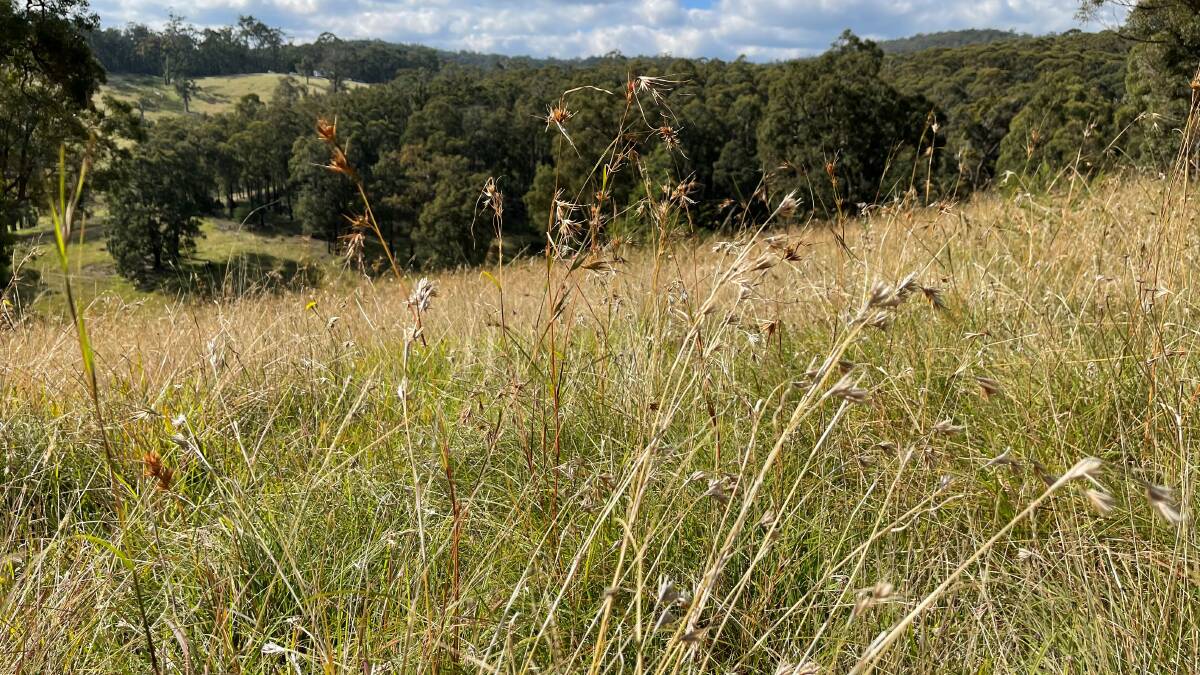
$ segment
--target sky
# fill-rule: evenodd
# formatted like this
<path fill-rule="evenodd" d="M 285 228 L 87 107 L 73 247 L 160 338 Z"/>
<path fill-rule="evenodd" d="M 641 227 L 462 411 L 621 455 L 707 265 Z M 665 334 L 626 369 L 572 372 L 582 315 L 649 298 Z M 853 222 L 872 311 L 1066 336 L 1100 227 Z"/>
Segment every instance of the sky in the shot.
<path fill-rule="evenodd" d="M 326 30 L 345 38 L 375 38 L 396 42 L 417 43 L 445 49 L 534 56 L 571 57 L 597 55 L 617 50 L 627 55 L 660 55 L 732 59 L 742 55 L 754 61 L 770 61 L 821 53 L 846 27 L 869 39 L 904 37 L 918 33 L 969 28 L 997 28 L 1039 34 L 1073 29 L 1098 30 L 1118 24 L 1120 18 L 1110 11 L 1085 24 L 1077 18 L 1079 0 L 474 0 L 177 0 L 91 0 L 105 27 L 134 22 L 160 26 L 171 11 L 200 26 L 227 25 L 245 13 L 282 28 L 291 40 L 307 42 Z"/>

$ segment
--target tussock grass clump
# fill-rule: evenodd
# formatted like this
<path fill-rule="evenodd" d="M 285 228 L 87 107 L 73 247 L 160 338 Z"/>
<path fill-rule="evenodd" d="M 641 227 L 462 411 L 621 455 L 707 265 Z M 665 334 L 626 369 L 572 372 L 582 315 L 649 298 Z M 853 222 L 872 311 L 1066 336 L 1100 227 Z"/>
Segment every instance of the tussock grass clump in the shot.
<path fill-rule="evenodd" d="M 4 662 L 16 672 L 148 670 L 152 652 L 163 670 L 189 672 L 776 672 L 1172 672 L 1200 657 L 1200 571 L 1195 530 L 1196 277 L 1190 203 L 1166 182 L 1079 183 L 1066 195 L 979 196 L 967 204 L 891 204 L 837 227 L 784 228 L 795 197 L 761 193 L 771 218 L 731 241 L 696 241 L 678 234 L 686 219 L 686 190 L 654 190 L 640 209 L 654 231 L 642 247 L 598 236 L 614 213 L 603 197 L 614 166 L 637 159 L 621 145 L 640 124 L 657 137 L 638 96 L 668 84 L 634 82 L 625 97 L 627 122 L 597 166 L 594 204 L 562 191 L 550 216 L 546 259 L 516 259 L 491 268 L 361 284 L 355 290 L 266 297 L 223 305 L 95 306 L 86 315 L 99 387 L 81 381 L 73 326 L 29 321 L 0 336 L 0 447 L 3 451 L 0 592 Z M 572 117 L 551 109 L 547 125 L 567 143 Z M 493 181 L 480 203 L 501 204 Z"/>

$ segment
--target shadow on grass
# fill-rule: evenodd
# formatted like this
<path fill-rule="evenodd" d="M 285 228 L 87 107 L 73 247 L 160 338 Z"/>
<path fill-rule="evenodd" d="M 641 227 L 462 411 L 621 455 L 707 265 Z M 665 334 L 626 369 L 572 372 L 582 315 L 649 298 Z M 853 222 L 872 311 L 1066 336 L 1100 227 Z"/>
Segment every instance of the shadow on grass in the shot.
<path fill-rule="evenodd" d="M 191 95 L 193 99 L 199 101 L 212 105 L 225 104 L 229 103 L 231 99 L 228 95 L 216 93 L 206 89 L 199 89 Z"/>
<path fill-rule="evenodd" d="M 174 274 L 163 275 L 152 282 L 151 289 L 184 298 L 205 300 L 215 298 L 234 298 L 309 289 L 319 286 L 325 274 L 317 263 L 283 258 L 256 252 L 242 252 L 222 261 L 195 260 L 187 262 Z"/>
<path fill-rule="evenodd" d="M 23 269 L 18 272 L 11 285 L 7 288 L 0 287 L 0 327 L 10 325 L 21 317 L 25 316 L 28 311 L 41 296 L 50 290 L 37 270 L 29 269 Z"/>
<path fill-rule="evenodd" d="M 148 75 L 129 75 L 119 78 L 110 78 L 106 85 L 109 92 L 117 95 L 132 96 L 140 95 L 145 93 L 146 89 L 158 86 L 161 82 L 159 77 Z"/>
<path fill-rule="evenodd" d="M 41 223 L 37 226 L 22 229 L 9 233 L 17 243 L 27 245 L 40 245 L 53 246 L 55 239 L 53 231 L 48 224 Z M 70 243 L 75 244 L 82 242 L 90 242 L 104 239 L 107 234 L 107 226 L 103 224 L 90 224 L 85 228 L 81 228 L 71 234 Z"/>

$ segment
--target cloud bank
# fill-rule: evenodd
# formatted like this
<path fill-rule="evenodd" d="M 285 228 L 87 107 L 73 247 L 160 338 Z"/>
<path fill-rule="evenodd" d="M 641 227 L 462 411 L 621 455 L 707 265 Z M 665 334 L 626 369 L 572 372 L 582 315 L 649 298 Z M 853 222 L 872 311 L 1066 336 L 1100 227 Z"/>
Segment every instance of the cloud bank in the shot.
<path fill-rule="evenodd" d="M 419 43 L 445 49 L 536 56 L 571 57 L 597 55 L 617 50 L 628 55 L 670 55 L 732 59 L 742 55 L 760 62 L 820 53 L 846 28 L 873 39 L 903 37 L 917 33 L 968 28 L 999 28 L 1039 34 L 1079 28 L 1094 30 L 1115 24 L 1120 18 L 1111 14 L 1084 25 L 1076 18 L 1080 0 L 475 0 L 194 0 L 186 5 L 164 0 L 92 0 L 106 27 L 135 22 L 160 25 L 171 10 L 198 25 L 222 25 L 234 22 L 239 14 L 252 14 L 270 24 L 281 26 L 292 40 L 309 41 L 325 30 L 347 38 L 377 38 L 395 42 Z"/>

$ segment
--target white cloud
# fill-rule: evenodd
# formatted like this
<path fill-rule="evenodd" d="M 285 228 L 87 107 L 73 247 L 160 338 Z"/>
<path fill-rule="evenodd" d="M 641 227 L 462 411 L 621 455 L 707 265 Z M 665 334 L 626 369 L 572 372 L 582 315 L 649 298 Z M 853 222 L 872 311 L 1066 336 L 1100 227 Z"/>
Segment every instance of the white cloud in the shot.
<path fill-rule="evenodd" d="M 1076 15 L 1080 0 L 478 0 L 471 2 L 444 0 L 193 0 L 184 6 L 174 0 L 92 0 L 105 25 L 118 25 L 133 21 L 159 25 L 172 10 L 203 26 L 233 23 L 239 14 L 252 14 L 273 25 L 281 25 L 294 40 L 309 40 L 327 29 L 342 36 L 419 43 L 447 49 L 565 57 L 593 55 L 618 50 L 627 54 L 662 54 L 732 58 L 742 54 L 759 61 L 819 53 L 847 27 L 863 36 L 880 39 L 962 28 L 1000 28 L 1040 34 L 1080 27 L 1095 29 L 1117 22 L 1113 15 L 1098 24 L 1080 25 Z"/>

